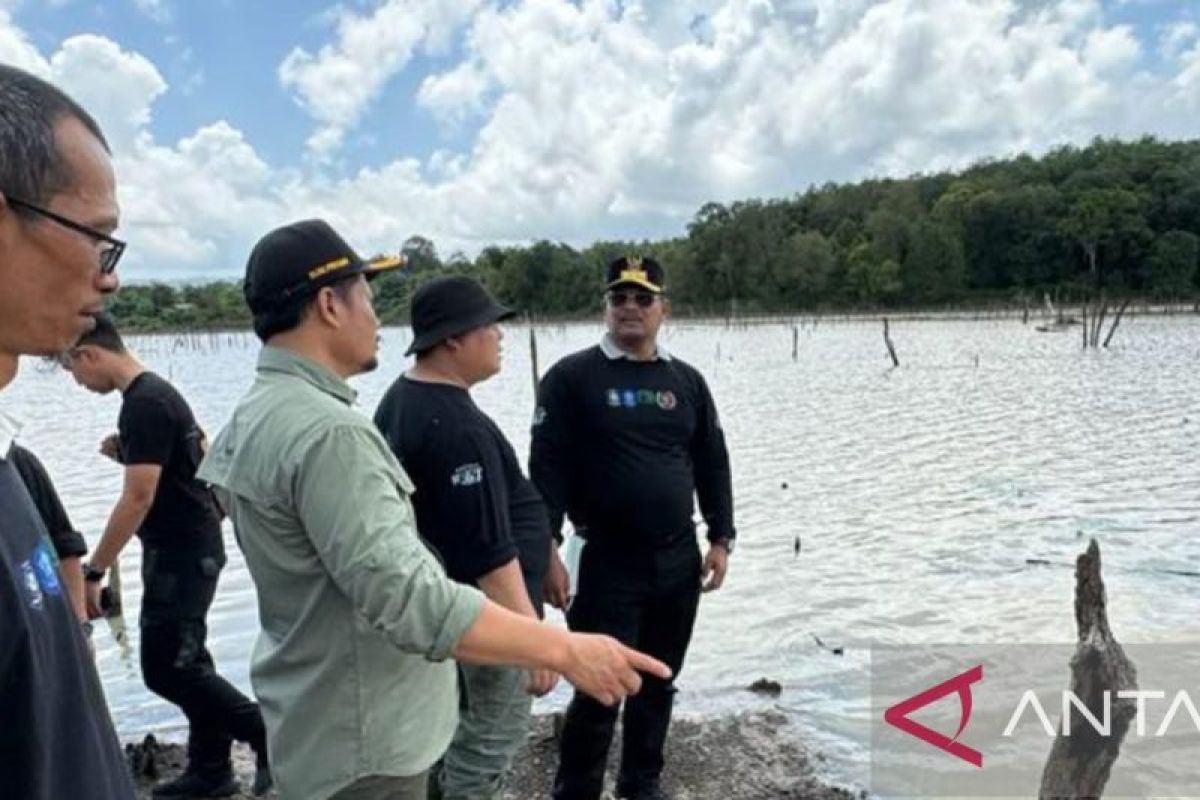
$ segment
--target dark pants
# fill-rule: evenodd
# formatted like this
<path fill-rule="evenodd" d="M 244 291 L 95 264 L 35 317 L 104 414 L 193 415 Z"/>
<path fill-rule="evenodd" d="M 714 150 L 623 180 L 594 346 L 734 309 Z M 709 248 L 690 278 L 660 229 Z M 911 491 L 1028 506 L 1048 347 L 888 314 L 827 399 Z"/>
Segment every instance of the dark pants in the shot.
<path fill-rule="evenodd" d="M 666 663 L 678 677 L 691 636 L 699 602 L 701 555 L 695 540 L 691 538 L 665 549 L 638 551 L 589 540 L 581 557 L 577 594 L 567 616 L 571 630 L 607 634 Z M 619 708 L 606 706 L 577 691 L 567 710 L 562 735 L 559 766 L 554 785 L 554 800 L 596 800 L 601 794 L 608 753 Z M 655 783 L 663 768 L 663 754 L 675 691 L 674 682 L 643 675 L 642 691 L 626 700 L 623 719 L 624 731 L 617 788 L 619 794 L 632 794 Z"/>
<path fill-rule="evenodd" d="M 213 660 L 205 645 L 207 634 L 205 618 L 214 596 L 219 572 L 224 563 L 223 552 L 180 555 L 147 548 L 143 564 L 144 592 L 142 610 L 140 656 L 144 682 L 151 691 L 181 708 L 189 723 L 188 770 L 211 774 L 227 772 L 230 768 L 231 740 L 245 741 L 260 754 L 266 754 L 265 728 L 257 705 L 216 673 Z"/>

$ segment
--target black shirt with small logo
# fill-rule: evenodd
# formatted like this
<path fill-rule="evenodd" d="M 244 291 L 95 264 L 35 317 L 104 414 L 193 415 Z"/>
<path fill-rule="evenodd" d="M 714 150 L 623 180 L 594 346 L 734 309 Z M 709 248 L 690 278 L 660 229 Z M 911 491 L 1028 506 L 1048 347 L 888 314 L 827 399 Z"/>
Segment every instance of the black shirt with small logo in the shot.
<path fill-rule="evenodd" d="M 565 357 L 549 370 L 541 382 L 532 431 L 530 475 L 550 511 L 551 529 L 558 533 L 565 513 L 587 539 L 660 548 L 693 539 L 695 500 L 697 496 L 710 541 L 735 537 L 729 456 L 713 399 L 700 372 L 677 358 L 640 361 L 609 357 L 598 345 Z"/>
<path fill-rule="evenodd" d="M 203 433 L 186 401 L 172 385 L 155 373 L 147 371 L 137 376 L 125 390 L 118 423 L 122 462 L 126 465 L 151 464 L 162 468 L 153 502 L 138 532 L 144 545 L 177 552 L 210 553 L 222 549 L 219 517 L 210 490 L 194 477 L 203 455 Z"/>
<path fill-rule="evenodd" d="M 0 757 L 0 795 L 25 800 L 61 800 L 65 798 L 133 799 L 134 791 L 129 770 L 119 745 L 92 659 L 60 575 L 54 550 L 32 498 L 11 459 L 0 456 L 0 621 Z"/>
<path fill-rule="evenodd" d="M 376 412 L 374 421 L 417 489 L 412 498 L 419 533 L 439 554 L 451 579 L 473 585 L 479 578 L 517 558 L 534 608 L 541 608 L 541 586 L 548 563 L 550 541 L 545 507 L 536 489 L 523 473 L 511 445 L 493 421 L 477 407 L 467 390 L 456 386 L 418 381 L 402 376 L 389 387 Z"/>

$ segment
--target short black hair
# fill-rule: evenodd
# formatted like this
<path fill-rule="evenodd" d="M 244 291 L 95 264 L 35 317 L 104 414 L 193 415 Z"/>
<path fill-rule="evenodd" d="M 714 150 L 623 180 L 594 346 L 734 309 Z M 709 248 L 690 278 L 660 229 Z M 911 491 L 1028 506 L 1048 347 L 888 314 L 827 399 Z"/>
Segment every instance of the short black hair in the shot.
<path fill-rule="evenodd" d="M 255 334 L 264 343 L 274 336 L 294 329 L 300 325 L 308 315 L 317 296 L 318 293 L 300 296 L 291 301 L 253 312 L 252 323 Z M 329 285 L 343 300 L 347 300 L 354 279 L 359 275 L 355 274 Z"/>
<path fill-rule="evenodd" d="M 100 312 L 94 316 L 95 324 L 91 330 L 81 336 L 76 343 L 76 347 L 87 345 L 94 346 L 118 354 L 125 354 L 127 350 L 121 335 L 110 315 L 105 312 Z"/>
<path fill-rule="evenodd" d="M 78 119 L 108 151 L 109 147 L 97 123 L 79 104 L 55 86 L 27 72 L 8 65 L 0 65 L 0 193 L 33 204 L 44 205 L 56 194 L 71 186 L 75 177 L 59 150 L 54 128 L 62 118 L 71 117 Z M 26 213 L 24 209 L 14 208 L 16 213 Z"/>

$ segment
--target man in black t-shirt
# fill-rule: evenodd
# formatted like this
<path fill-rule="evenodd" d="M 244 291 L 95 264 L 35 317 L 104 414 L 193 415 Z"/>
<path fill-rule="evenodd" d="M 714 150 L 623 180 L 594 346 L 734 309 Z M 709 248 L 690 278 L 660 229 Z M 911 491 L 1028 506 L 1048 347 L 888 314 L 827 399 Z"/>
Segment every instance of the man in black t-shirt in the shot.
<path fill-rule="evenodd" d="M 549 370 L 540 386 L 532 433 L 530 473 L 549 510 L 551 530 L 557 538 L 566 515 L 586 542 L 579 561 L 577 594 L 566 615 L 572 630 L 605 633 L 661 659 L 677 677 L 690 641 L 701 590 L 715 590 L 722 584 L 735 537 L 729 458 L 713 400 L 700 372 L 667 352 L 656 337 L 668 310 L 661 266 L 651 258 L 620 258 L 609 265 L 606 288 L 606 334 L 601 344 L 565 357 Z M 640 693 L 626 701 L 617 796 L 634 800 L 656 800 L 667 796 L 659 782 L 675 687 L 673 682 L 647 676 Z M 601 795 L 607 755 L 618 711 L 576 692 L 566 714 L 554 791 L 555 800 L 595 800 Z M 557 605 L 565 604 L 567 576 L 555 553 L 547 577 L 547 598 Z M 693 518 L 695 496 L 699 499 L 710 547 L 701 560 Z"/>
<path fill-rule="evenodd" d="M 111 160 L 102 132 L 88 113 L 55 87 L 14 67 L 0 64 L 0 288 L 0 391 L 14 379 L 21 355 L 52 356 L 67 347 L 92 325 L 90 315 L 119 283 L 114 272 L 124 244 L 112 237 L 119 219 Z M 0 795 L 23 800 L 133 800 L 134 786 L 113 727 L 97 673 L 65 590 L 43 522 L 9 454 L 20 425 L 0 411 L 0 782 Z"/>
<path fill-rule="evenodd" d="M 414 340 L 407 353 L 417 355 L 416 365 L 392 384 L 376 411 L 375 422 L 417 489 L 412 498 L 419 532 L 443 559 L 447 574 L 454 580 L 478 586 L 490 599 L 518 613 L 540 618 L 542 583 L 552 545 L 545 508 L 538 493 L 523 474 L 512 447 L 492 420 L 474 404 L 468 389 L 499 372 L 501 332 L 497 323 L 514 313 L 495 302 L 480 285 L 467 278 L 447 277 L 426 282 L 413 297 L 411 311 Z M 532 694 L 543 694 L 552 688 L 557 676 L 540 670 L 527 674 L 518 668 L 460 664 L 466 703 L 454 738 L 439 767 L 431 773 L 431 795 L 446 800 L 486 800 L 498 794 L 504 774 L 527 734 Z"/>
<path fill-rule="evenodd" d="M 13 444 L 9 456 L 29 493 L 48 532 L 58 560 L 62 578 L 70 599 L 72 607 L 86 631 L 90 633 L 90 624 L 87 620 L 81 559 L 87 552 L 87 545 L 81 533 L 75 530 L 47 471 L 40 461 L 32 452 L 18 444 Z"/>
<path fill-rule="evenodd" d="M 208 488 L 194 477 L 204 451 L 204 436 L 184 398 L 166 381 L 148 370 L 127 350 L 110 317 L 98 314 L 95 327 L 63 356 L 63 363 L 79 384 L 101 395 L 118 389 L 123 395 L 117 434 L 102 441 L 101 452 L 124 466 L 124 488 L 84 574 L 89 616 L 99 616 L 100 582 L 135 532 L 143 545 L 140 657 L 144 681 L 150 690 L 180 707 L 189 722 L 188 765 L 182 777 L 154 789 L 154 798 L 229 796 L 239 790 L 230 761 L 232 739 L 248 742 L 259 758 L 254 793 L 263 795 L 269 786 L 264 725 L 258 707 L 218 674 L 206 646 L 206 618 L 225 559 L 219 513 Z"/>

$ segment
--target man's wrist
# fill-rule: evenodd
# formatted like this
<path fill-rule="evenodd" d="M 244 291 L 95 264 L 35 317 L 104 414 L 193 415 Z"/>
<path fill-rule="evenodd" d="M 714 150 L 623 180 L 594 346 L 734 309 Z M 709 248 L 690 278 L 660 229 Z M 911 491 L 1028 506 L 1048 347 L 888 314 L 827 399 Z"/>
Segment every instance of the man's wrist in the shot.
<path fill-rule="evenodd" d="M 107 570 L 99 569 L 90 562 L 84 564 L 82 568 L 85 581 L 91 583 L 98 583 L 104 580 Z"/>
<path fill-rule="evenodd" d="M 727 554 L 732 554 L 735 548 L 735 541 L 734 537 L 722 537 L 711 540 L 711 547 L 718 547 L 724 549 Z"/>

